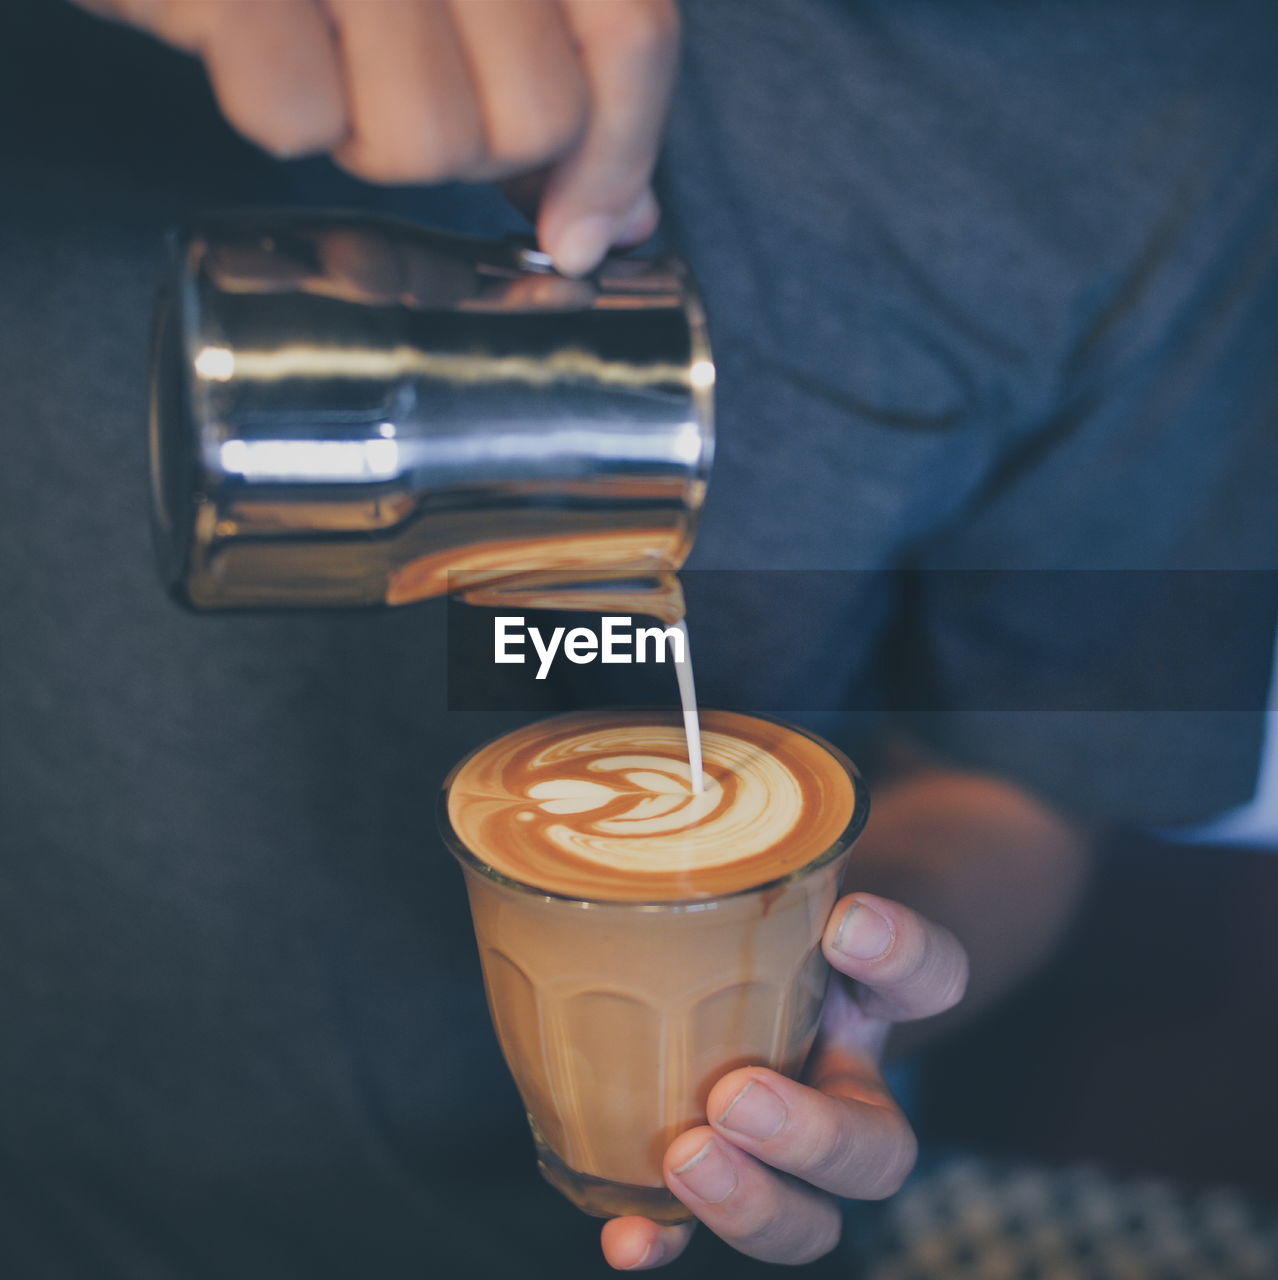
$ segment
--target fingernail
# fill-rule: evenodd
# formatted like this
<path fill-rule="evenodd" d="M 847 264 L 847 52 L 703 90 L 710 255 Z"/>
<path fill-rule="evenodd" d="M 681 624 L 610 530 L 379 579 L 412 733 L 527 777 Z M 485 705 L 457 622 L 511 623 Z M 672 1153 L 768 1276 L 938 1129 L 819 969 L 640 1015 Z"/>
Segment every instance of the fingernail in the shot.
<path fill-rule="evenodd" d="M 767 1139 L 776 1136 L 784 1125 L 788 1115 L 785 1104 L 774 1092 L 759 1082 L 750 1081 L 734 1097 L 717 1120 L 719 1124 L 734 1131 L 755 1139 Z"/>
<path fill-rule="evenodd" d="M 653 1258 L 654 1248 L 654 1243 L 649 1243 L 644 1252 L 638 1259 L 625 1267 L 624 1270 L 637 1270 L 645 1268 Z"/>
<path fill-rule="evenodd" d="M 894 931 L 892 925 L 880 912 L 863 903 L 854 903 L 845 914 L 833 941 L 833 949 L 850 959 L 859 960 L 874 960 L 884 955 L 894 940 Z"/>
<path fill-rule="evenodd" d="M 673 1171 L 692 1192 L 707 1203 L 720 1204 L 735 1190 L 737 1183 L 736 1171 L 715 1140 L 711 1139 L 689 1160 Z"/>
<path fill-rule="evenodd" d="M 561 274 L 572 277 L 585 275 L 597 266 L 613 242 L 614 220 L 605 215 L 589 215 L 569 224 L 550 251 L 556 268 Z"/>

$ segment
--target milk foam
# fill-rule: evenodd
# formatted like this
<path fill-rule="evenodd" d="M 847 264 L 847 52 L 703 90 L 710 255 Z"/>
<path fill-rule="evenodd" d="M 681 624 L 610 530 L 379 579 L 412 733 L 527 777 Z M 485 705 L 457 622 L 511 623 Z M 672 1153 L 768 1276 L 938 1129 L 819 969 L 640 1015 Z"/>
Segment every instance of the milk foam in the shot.
<path fill-rule="evenodd" d="M 704 764 L 699 792 L 693 788 L 682 717 L 655 712 L 591 713 L 556 718 L 514 733 L 482 749 L 460 767 L 449 789 L 449 814 L 454 830 L 472 852 L 504 874 L 554 891 L 627 897 L 676 887 L 679 893 L 716 892 L 774 878 L 822 853 L 849 824 L 855 800 L 855 787 L 843 763 L 811 738 L 776 723 L 730 713 L 706 711 L 700 735 Z"/>
<path fill-rule="evenodd" d="M 544 837 L 562 850 L 617 871 L 675 871 L 725 865 L 753 855 L 784 840 L 797 824 L 801 813 L 801 791 L 793 773 L 778 760 L 743 742 L 720 733 L 702 733 L 701 742 L 704 762 L 731 772 L 735 785 L 727 789 L 713 776 L 704 774 L 700 794 L 692 791 L 688 767 L 680 755 L 687 750 L 681 731 L 669 732 L 668 754 L 617 754 L 592 759 L 584 766 L 601 781 L 577 780 L 578 792 L 574 799 L 574 821 L 546 826 Z M 624 731 L 615 731 L 594 744 L 626 746 Z M 535 783 L 529 797 L 543 809 L 547 802 L 539 798 Z"/>

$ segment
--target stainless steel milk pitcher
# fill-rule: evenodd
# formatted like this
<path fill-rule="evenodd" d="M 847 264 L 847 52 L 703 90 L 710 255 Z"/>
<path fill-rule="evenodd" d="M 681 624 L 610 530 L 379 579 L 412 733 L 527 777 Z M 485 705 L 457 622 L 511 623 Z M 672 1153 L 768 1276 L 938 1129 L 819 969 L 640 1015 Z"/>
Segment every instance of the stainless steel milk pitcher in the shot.
<path fill-rule="evenodd" d="M 674 570 L 688 553 L 712 455 L 713 370 L 701 306 L 679 261 L 610 257 L 586 280 L 561 278 L 544 255 L 515 243 L 473 240 L 366 215 L 256 212 L 212 218 L 173 240 L 157 309 L 151 396 L 152 494 L 161 570 L 177 598 L 199 609 L 392 605 L 527 575 L 556 574 L 559 581 Z"/>

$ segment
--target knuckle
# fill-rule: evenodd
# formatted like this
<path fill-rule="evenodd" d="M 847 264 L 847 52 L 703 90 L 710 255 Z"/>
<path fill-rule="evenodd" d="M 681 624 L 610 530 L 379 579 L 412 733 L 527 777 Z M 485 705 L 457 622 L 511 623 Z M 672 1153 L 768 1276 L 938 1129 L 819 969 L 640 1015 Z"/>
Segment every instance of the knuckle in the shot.
<path fill-rule="evenodd" d="M 833 1251 L 841 1239 L 842 1225 L 841 1217 L 834 1199 L 824 1196 L 815 1202 L 804 1196 L 805 1203 L 795 1204 L 793 1200 L 776 1198 L 766 1215 L 757 1219 L 744 1229 L 730 1233 L 728 1240 L 750 1256 L 791 1265 L 801 1265 L 815 1261 Z"/>
<path fill-rule="evenodd" d="M 731 1235 L 735 1240 L 753 1250 L 763 1248 L 775 1242 L 789 1228 L 790 1216 L 774 1195 L 765 1210 L 752 1212 Z"/>
<path fill-rule="evenodd" d="M 883 976 L 888 982 L 910 996 L 912 1003 L 929 1006 L 937 1013 L 950 1008 L 961 1000 L 966 991 L 969 973 L 968 959 L 964 948 L 948 935 L 938 937 L 933 927 L 912 919 L 903 927 L 899 927 L 892 950 L 883 963 Z"/>
<path fill-rule="evenodd" d="M 918 1004 L 929 1014 L 941 1013 L 959 1003 L 966 991 L 969 973 L 969 962 L 965 951 L 957 941 L 947 934 L 942 937 L 929 937 L 913 977 L 913 984 Z"/>
<path fill-rule="evenodd" d="M 825 1126 L 809 1145 L 809 1155 L 805 1162 L 805 1171 L 810 1177 L 820 1178 L 823 1182 L 831 1180 L 848 1168 L 853 1162 L 855 1146 L 850 1124 L 844 1120 Z"/>

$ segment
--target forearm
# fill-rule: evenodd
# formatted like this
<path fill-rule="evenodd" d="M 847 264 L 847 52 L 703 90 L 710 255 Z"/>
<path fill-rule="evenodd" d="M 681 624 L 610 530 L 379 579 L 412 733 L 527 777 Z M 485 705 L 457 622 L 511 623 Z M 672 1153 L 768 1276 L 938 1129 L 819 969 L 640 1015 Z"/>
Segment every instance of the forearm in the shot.
<path fill-rule="evenodd" d="M 942 761 L 897 753 L 891 768 L 875 783 L 870 823 L 854 850 L 844 885 L 847 891 L 867 890 L 900 901 L 950 929 L 966 947 L 972 968 L 966 1000 L 942 1018 L 896 1030 L 893 1049 L 905 1049 L 986 1007 L 1031 974 L 1054 949 L 1068 925 L 1087 878 L 1095 835 L 1015 785 L 993 777 L 962 771 Z"/>

